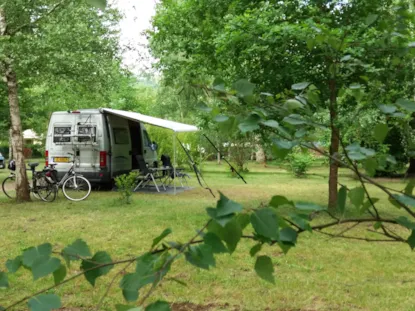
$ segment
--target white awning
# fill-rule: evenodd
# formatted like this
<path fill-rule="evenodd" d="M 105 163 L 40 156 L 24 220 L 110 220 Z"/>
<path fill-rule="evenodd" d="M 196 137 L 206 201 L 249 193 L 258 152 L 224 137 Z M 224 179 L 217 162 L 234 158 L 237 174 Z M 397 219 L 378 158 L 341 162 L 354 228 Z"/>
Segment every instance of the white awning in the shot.
<path fill-rule="evenodd" d="M 102 108 L 101 111 L 134 121 L 142 122 L 148 124 L 160 127 L 169 129 L 175 132 L 191 132 L 198 131 L 197 127 L 193 125 L 190 125 L 163 119 L 149 116 L 134 112 L 131 112 L 106 108 Z"/>

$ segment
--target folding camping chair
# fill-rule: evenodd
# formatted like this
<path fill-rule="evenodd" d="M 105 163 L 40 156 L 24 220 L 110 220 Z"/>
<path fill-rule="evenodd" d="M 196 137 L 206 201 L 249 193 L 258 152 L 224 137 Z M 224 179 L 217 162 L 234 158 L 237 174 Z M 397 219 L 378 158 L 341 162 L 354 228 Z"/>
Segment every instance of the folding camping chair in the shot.
<path fill-rule="evenodd" d="M 183 181 L 187 184 L 185 185 L 188 186 L 188 183 L 186 179 L 191 177 L 188 174 L 183 172 L 184 168 L 177 168 L 174 170 L 173 166 L 171 162 L 170 156 L 162 154 L 161 158 L 162 164 L 164 168 L 163 173 L 164 178 L 163 184 L 166 184 L 168 181 L 168 187 L 172 183 L 175 177 L 177 177 L 182 187 L 184 187 L 182 180 Z M 175 176 L 174 177 L 174 173 L 175 171 Z"/>
<path fill-rule="evenodd" d="M 153 183 L 157 190 L 157 192 L 160 192 L 159 187 L 156 181 L 157 180 L 161 180 L 161 185 L 165 191 L 166 189 L 162 180 L 164 176 L 158 174 L 159 170 L 155 169 L 148 168 L 146 164 L 142 155 L 137 155 L 136 157 L 138 164 L 140 174 L 138 178 L 140 180 L 136 187 L 135 187 L 133 191 L 135 191 L 141 187 L 144 188 L 148 183 L 153 182 Z"/>

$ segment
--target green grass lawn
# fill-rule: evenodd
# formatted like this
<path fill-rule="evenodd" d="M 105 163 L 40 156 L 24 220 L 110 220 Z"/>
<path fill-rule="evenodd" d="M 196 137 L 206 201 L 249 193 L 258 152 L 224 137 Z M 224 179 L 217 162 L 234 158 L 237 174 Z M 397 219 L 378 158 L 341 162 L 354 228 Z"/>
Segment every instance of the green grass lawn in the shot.
<path fill-rule="evenodd" d="M 254 259 L 249 256 L 249 249 L 255 244 L 251 241 L 243 241 L 233 255 L 220 255 L 217 259 L 217 267 L 209 271 L 196 269 L 181 259 L 172 266 L 171 275 L 188 283 L 187 288 L 167 281 L 155 292 L 154 297 L 176 303 L 176 307 L 183 303 L 180 310 L 414 310 L 415 302 L 415 267 L 412 263 L 415 257 L 408 246 L 394 243 L 374 244 L 358 241 L 334 239 L 316 233 L 300 235 L 299 244 L 284 256 L 278 247 L 265 247 L 261 252 L 272 257 L 275 269 L 276 285 L 268 284 L 258 278 L 253 269 Z M 5 261 L 18 255 L 25 248 L 49 241 L 58 250 L 80 237 L 88 242 L 92 251 L 107 250 L 115 260 L 148 251 L 154 237 L 168 227 L 174 231 L 169 240 L 187 241 L 207 221 L 205 207 L 215 206 L 215 201 L 207 191 L 198 187 L 193 177 L 195 189 L 176 195 L 134 194 L 132 205 L 120 205 L 117 192 L 95 192 L 84 202 L 70 202 L 60 193 L 58 199 L 52 203 L 35 202 L 15 206 L 0 192 L 0 270 L 4 270 Z M 278 193 L 294 200 L 306 200 L 325 205 L 327 198 L 327 168 L 313 168 L 309 177 L 298 179 L 279 167 L 264 167 L 250 164 L 250 173 L 246 174 L 247 185 L 229 175 L 226 165 L 204 164 L 205 179 L 215 191 L 219 190 L 229 197 L 243 204 L 245 208 L 256 207 Z M 113 269 L 109 275 L 98 279 L 96 288 L 92 288 L 83 278 L 58 288 L 57 292 L 62 298 L 63 305 L 72 308 L 64 310 L 93 310 L 117 270 Z M 51 276 L 32 283 L 30 272 L 20 269 L 16 276 L 10 276 L 11 289 L 0 291 L 0 305 L 5 305 L 54 283 Z M 124 302 L 117 282 L 104 304 L 104 310 L 115 310 L 114 304 Z M 379 204 L 380 210 L 390 217 L 400 212 L 383 200 Z M 341 170 L 340 181 L 352 187 L 358 184 L 347 171 Z M 394 188 L 404 188 L 404 182 L 381 180 Z M 357 230 L 362 236 L 374 236 L 367 232 L 368 226 L 361 225 Z M 386 198 L 383 194 L 375 188 L 369 187 L 375 197 Z M 0 182 L 7 176 L 7 170 L 0 170 Z M 71 274 L 79 272 L 74 264 Z M 182 309 L 187 305 L 200 308 Z M 23 305 L 15 310 L 26 310 Z"/>

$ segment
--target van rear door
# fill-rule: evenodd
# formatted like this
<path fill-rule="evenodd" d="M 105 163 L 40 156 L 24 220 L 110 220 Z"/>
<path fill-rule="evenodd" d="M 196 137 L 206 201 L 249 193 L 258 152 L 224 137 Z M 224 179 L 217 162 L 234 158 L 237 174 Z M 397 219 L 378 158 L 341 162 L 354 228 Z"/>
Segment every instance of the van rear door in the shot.
<path fill-rule="evenodd" d="M 132 168 L 131 153 L 131 144 L 129 128 L 128 120 L 112 115 L 107 115 L 110 130 L 111 156 L 110 158 L 111 160 L 112 177 L 122 174 L 130 172 Z"/>

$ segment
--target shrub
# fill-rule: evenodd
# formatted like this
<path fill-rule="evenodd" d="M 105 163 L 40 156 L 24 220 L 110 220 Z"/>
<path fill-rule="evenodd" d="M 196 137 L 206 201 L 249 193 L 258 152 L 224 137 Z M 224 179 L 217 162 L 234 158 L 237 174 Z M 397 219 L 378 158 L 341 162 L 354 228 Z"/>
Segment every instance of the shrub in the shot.
<path fill-rule="evenodd" d="M 137 173 L 135 172 L 131 172 L 128 174 L 124 174 L 119 176 L 115 178 L 115 184 L 121 197 L 121 201 L 126 204 L 130 204 L 131 202 L 131 197 L 133 192 L 133 188 L 135 185 L 137 181 Z"/>
<path fill-rule="evenodd" d="M 305 175 L 312 165 L 314 161 L 314 160 L 313 156 L 308 153 L 304 153 L 303 152 L 299 153 L 292 153 L 288 158 L 289 163 L 291 167 L 292 172 L 294 173 L 296 177 L 301 177 Z"/>

